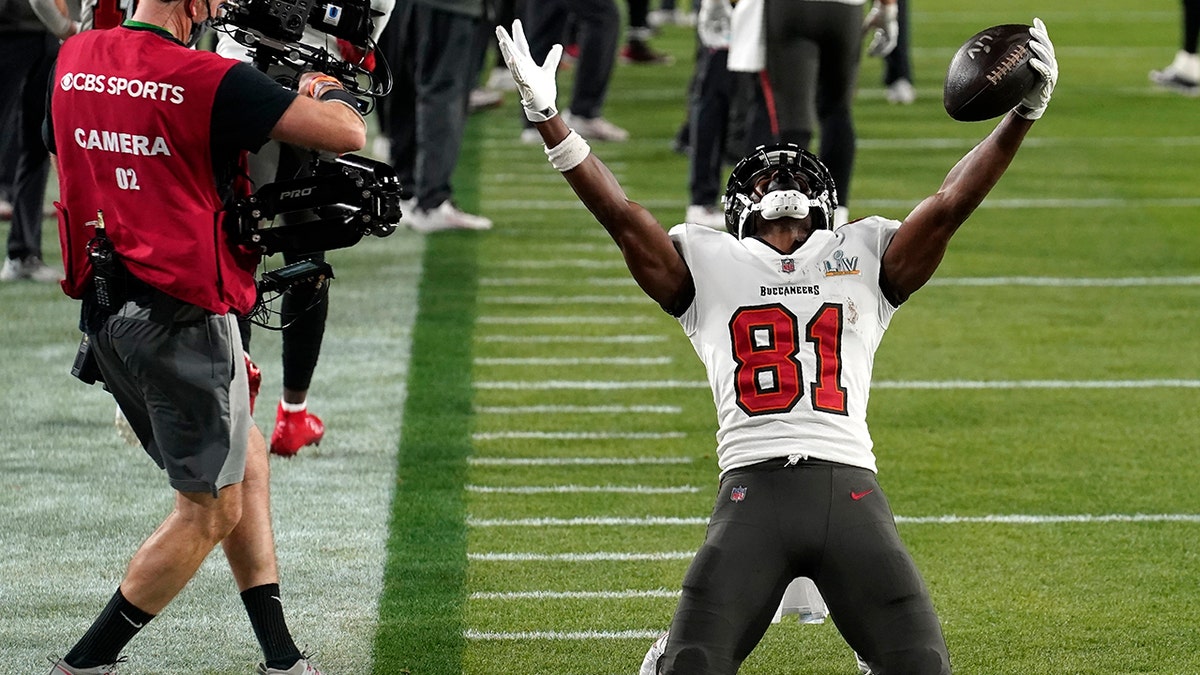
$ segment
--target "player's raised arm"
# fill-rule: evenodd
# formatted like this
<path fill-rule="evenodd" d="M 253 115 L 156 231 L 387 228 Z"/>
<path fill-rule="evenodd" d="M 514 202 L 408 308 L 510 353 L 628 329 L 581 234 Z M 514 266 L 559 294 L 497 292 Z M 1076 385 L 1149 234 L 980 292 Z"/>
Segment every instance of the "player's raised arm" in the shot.
<path fill-rule="evenodd" d="M 981 203 L 1009 166 L 1033 122 L 1041 117 L 1047 106 L 1059 74 L 1053 46 L 1042 21 L 1036 18 L 1028 47 L 1034 53 L 1030 64 L 1042 78 L 1016 107 L 1007 113 L 994 130 L 956 164 L 946 177 L 938 192 L 919 203 L 905 220 L 883 257 L 883 283 L 890 299 L 901 303 L 929 280 L 940 263 L 951 237 Z"/>
<path fill-rule="evenodd" d="M 691 277 L 686 265 L 663 228 L 645 208 L 627 198 L 622 188 L 608 169 L 591 151 L 586 141 L 567 126 L 557 112 L 555 75 L 562 50 L 561 45 L 554 45 L 540 67 L 532 58 L 521 23 L 518 19 L 513 23 L 511 36 L 501 25 L 496 28 L 496 34 L 507 65 L 518 87 L 527 118 L 534 123 L 543 138 L 550 163 L 562 173 L 584 205 L 605 228 L 621 250 L 628 268 L 643 291 L 670 312 L 691 299 L 694 289 Z"/>

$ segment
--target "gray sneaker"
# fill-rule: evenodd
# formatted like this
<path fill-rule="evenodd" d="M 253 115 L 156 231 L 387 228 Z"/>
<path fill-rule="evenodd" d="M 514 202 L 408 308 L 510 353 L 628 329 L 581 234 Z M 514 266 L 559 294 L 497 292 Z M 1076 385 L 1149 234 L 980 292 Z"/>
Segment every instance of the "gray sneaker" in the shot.
<path fill-rule="evenodd" d="M 62 279 L 61 274 L 55 269 L 44 263 L 40 257 L 30 256 L 23 259 L 6 258 L 0 270 L 0 281 L 9 282 L 7 281 L 28 280 L 49 283 L 56 282 Z"/>
<path fill-rule="evenodd" d="M 628 131 L 614 124 L 602 117 L 587 118 L 564 112 L 562 116 L 564 122 L 586 140 L 597 141 L 624 142 L 628 140 L 630 135 Z"/>
<path fill-rule="evenodd" d="M 427 233 L 449 230 L 487 230 L 492 228 L 493 224 L 491 220 L 485 217 L 464 212 L 453 204 L 450 200 L 446 200 L 436 208 L 426 211 L 416 207 L 407 219 L 409 227 L 416 232 Z"/>
<path fill-rule="evenodd" d="M 257 675 L 322 675 L 322 673 L 305 658 L 301 658 L 297 663 L 287 670 L 282 670 L 273 668 L 269 668 L 260 663 L 257 667 L 256 672 Z"/>
<path fill-rule="evenodd" d="M 78 668 L 68 665 L 63 659 L 59 659 L 55 657 L 49 657 L 53 664 L 49 675 L 111 675 L 115 673 L 118 665 L 126 661 L 126 657 L 120 657 L 116 663 L 87 668 Z"/>

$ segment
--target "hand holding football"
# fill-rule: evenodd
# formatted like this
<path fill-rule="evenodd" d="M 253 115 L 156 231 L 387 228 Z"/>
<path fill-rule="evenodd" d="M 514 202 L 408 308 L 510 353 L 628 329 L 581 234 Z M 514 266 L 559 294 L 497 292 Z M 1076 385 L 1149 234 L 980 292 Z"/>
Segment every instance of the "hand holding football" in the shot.
<path fill-rule="evenodd" d="M 1013 109 L 1043 78 L 1030 64 L 1031 57 L 1035 57 L 1029 46 L 1031 26 L 1016 24 L 1005 24 L 988 28 L 971 37 L 958 51 L 950 63 L 944 86 L 944 106 L 951 118 L 960 121 L 979 121 L 995 118 Z"/>

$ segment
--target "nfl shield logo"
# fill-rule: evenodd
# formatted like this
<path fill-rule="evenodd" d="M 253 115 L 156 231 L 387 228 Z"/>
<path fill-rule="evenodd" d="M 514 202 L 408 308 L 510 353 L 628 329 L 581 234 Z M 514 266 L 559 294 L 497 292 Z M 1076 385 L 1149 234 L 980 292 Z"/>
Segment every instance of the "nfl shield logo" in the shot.
<path fill-rule="evenodd" d="M 742 502 L 745 498 L 748 490 L 749 489 L 743 486 L 740 486 L 732 488 L 730 497 L 733 502 Z"/>
<path fill-rule="evenodd" d="M 790 274 L 795 272 L 795 262 L 793 258 L 782 258 L 781 261 L 781 272 Z"/>

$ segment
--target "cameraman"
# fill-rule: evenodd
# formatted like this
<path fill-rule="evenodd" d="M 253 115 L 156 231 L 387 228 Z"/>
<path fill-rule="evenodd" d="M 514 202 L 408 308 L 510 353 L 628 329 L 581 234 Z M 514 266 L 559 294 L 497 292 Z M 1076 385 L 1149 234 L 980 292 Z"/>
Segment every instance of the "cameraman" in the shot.
<path fill-rule="evenodd" d="M 325 428 L 322 420 L 308 410 L 308 394 L 320 355 L 330 305 L 329 280 L 324 280 L 313 284 L 299 284 L 284 292 L 281 300 L 282 394 L 276 408 L 276 419 L 268 446 L 269 452 L 283 456 L 294 456 L 305 446 L 317 444 L 323 439 Z M 248 175 L 256 189 L 276 181 L 284 181 L 312 175 L 312 154 L 308 149 L 284 143 L 271 142 L 248 156 Z M 337 39 L 306 25 L 300 41 L 304 44 L 324 51 L 337 61 L 373 62 L 374 56 L 363 53 L 344 58 L 355 49 L 347 41 Z M 236 40 L 230 30 L 218 33 L 216 52 L 220 55 L 248 63 L 253 63 L 252 52 Z M 394 5 L 394 0 L 371 0 L 372 19 L 369 45 L 375 44 L 387 23 Z M 284 265 L 290 265 L 306 259 L 321 262 L 326 260 L 324 251 L 283 252 Z M 278 217 L 287 225 L 318 218 L 318 212 L 284 214 Z M 266 72 L 271 78 L 288 78 L 295 74 L 290 68 L 274 64 Z M 249 355 L 251 339 L 250 322 L 242 322 L 242 347 Z M 256 375 L 262 377 L 256 365 L 252 367 Z M 256 389 L 252 386 L 252 402 L 257 394 Z"/>
<path fill-rule="evenodd" d="M 83 301 L 81 325 L 89 337 L 100 375 L 150 456 L 164 470 L 175 493 L 174 510 L 134 554 L 117 592 L 84 636 L 52 669 L 54 675 L 111 673 L 125 644 L 179 593 L 217 543 L 221 543 L 265 657 L 259 674 L 318 675 L 294 644 L 283 617 L 269 508 L 268 459 L 263 438 L 250 418 L 246 371 L 235 319 L 255 305 L 257 255 L 239 247 L 225 227 L 225 207 L 233 196 L 239 156 L 270 138 L 338 153 L 362 148 L 367 129 L 351 98 L 334 79 L 314 72 L 300 77 L 298 93 L 284 89 L 247 65 L 187 48 L 198 39 L 222 0 L 142 0 L 131 19 L 115 29 L 87 31 L 68 39 L 61 48 L 51 89 L 45 141 L 57 155 L 60 185 L 59 226 L 65 271 L 64 292 Z M 89 255 L 111 248 L 119 264 L 94 270 Z"/>

